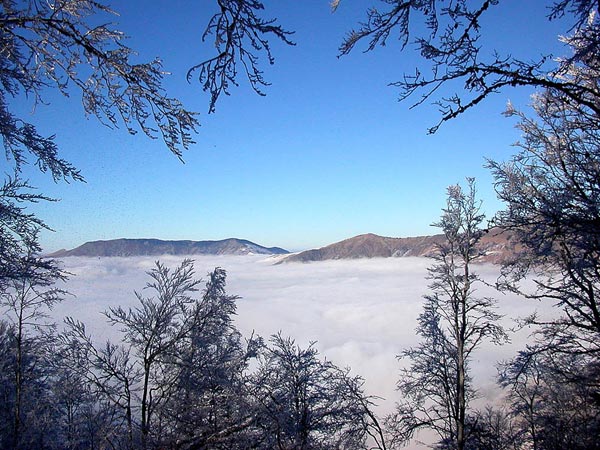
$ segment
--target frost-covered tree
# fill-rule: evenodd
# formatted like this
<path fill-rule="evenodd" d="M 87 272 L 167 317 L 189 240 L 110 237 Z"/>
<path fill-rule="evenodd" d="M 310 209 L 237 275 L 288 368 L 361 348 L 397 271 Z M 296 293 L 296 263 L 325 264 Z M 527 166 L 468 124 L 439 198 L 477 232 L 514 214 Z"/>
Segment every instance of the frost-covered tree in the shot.
<path fill-rule="evenodd" d="M 189 341 L 193 328 L 200 317 L 195 309 L 196 301 L 191 295 L 197 290 L 200 280 L 194 278 L 193 261 L 187 259 L 173 271 L 157 261 L 155 268 L 148 272 L 151 281 L 145 286 L 155 294 L 150 297 L 145 297 L 139 292 L 135 292 L 138 302 L 137 307 L 125 309 L 121 307 L 110 308 L 105 314 L 111 324 L 118 326 L 123 334 L 123 342 L 132 353 L 139 368 L 142 385 L 138 387 L 140 400 L 140 425 L 142 448 L 147 448 L 149 437 L 153 431 L 154 419 L 158 413 L 158 408 L 174 394 L 174 381 L 171 366 L 178 363 L 181 350 Z"/>
<path fill-rule="evenodd" d="M 53 286 L 55 281 L 64 278 L 59 269 L 40 262 L 40 258 L 32 254 L 27 254 L 14 261 L 16 269 L 20 276 L 5 282 L 4 290 L 0 290 L 0 310 L 10 325 L 7 335 L 11 344 L 8 348 L 12 351 L 9 361 L 9 370 L 13 377 L 11 385 L 13 390 L 12 401 L 4 404 L 12 409 L 12 440 L 11 447 L 17 449 L 31 444 L 25 443 L 25 435 L 33 435 L 37 427 L 34 410 L 36 401 L 40 406 L 48 395 L 39 392 L 45 390 L 45 379 L 51 366 L 51 351 L 55 325 L 48 321 L 48 314 L 55 304 L 62 301 L 65 292 Z"/>
<path fill-rule="evenodd" d="M 600 90 L 600 55 L 596 49 L 592 54 L 586 50 L 595 45 L 595 36 L 583 32 L 565 40 L 572 46 L 575 55 L 586 54 L 585 58 L 573 57 L 564 76 L 564 82 L 583 87 L 593 93 L 585 97 L 585 102 L 574 103 L 559 90 L 547 89 L 536 94 L 533 98 L 534 118 L 509 107 L 508 114 L 518 117 L 523 139 L 517 144 L 521 151 L 506 162 L 491 162 L 499 198 L 505 203 L 506 209 L 497 215 L 497 224 L 512 233 L 521 251 L 506 267 L 508 285 L 517 289 L 516 282 L 529 272 L 535 280 L 537 290 L 526 295 L 538 299 L 546 299 L 554 303 L 563 313 L 559 319 L 548 320 L 532 317 L 530 322 L 540 325 L 540 344 L 553 351 L 597 354 L 600 350 L 600 203 L 600 117 L 595 110 L 586 104 L 596 102 L 595 96 Z"/>
<path fill-rule="evenodd" d="M 525 319 L 524 324 L 534 326 L 534 340 L 504 369 L 502 382 L 510 394 L 514 410 L 527 432 L 528 440 L 534 448 L 594 448 L 595 443 L 586 440 L 586 436 L 597 435 L 598 425 L 600 382 L 600 304 L 598 300 L 600 289 L 600 117 L 590 103 L 594 103 L 599 92 L 600 66 L 596 34 L 578 32 L 564 40 L 573 48 L 573 57 L 565 61 L 564 82 L 579 86 L 589 92 L 584 101 L 574 102 L 561 91 L 550 88 L 537 93 L 533 98 L 533 117 L 509 107 L 508 115 L 518 117 L 523 139 L 518 143 L 519 152 L 506 162 L 491 162 L 499 198 L 505 202 L 506 209 L 497 215 L 497 223 L 512 234 L 518 251 L 514 259 L 505 263 L 505 287 L 531 298 L 551 302 L 555 307 L 556 313 L 542 317 L 534 315 Z M 535 289 L 521 289 L 519 283 L 525 276 L 534 281 Z M 576 433 L 567 432 L 571 427 Z"/>
<path fill-rule="evenodd" d="M 269 345 L 261 355 L 260 366 L 253 380 L 256 387 L 256 400 L 259 404 L 256 424 L 262 437 L 259 448 L 307 450 L 312 449 L 353 449 L 364 448 L 367 432 L 366 423 L 370 399 L 363 394 L 361 377 L 351 377 L 348 371 L 339 368 L 329 361 L 319 359 L 317 350 L 312 345 L 304 350 L 289 338 L 284 338 L 279 334 L 272 337 Z"/>
<path fill-rule="evenodd" d="M 509 407 L 519 431 L 521 445 L 536 450 L 563 449 L 599 449 L 600 445 L 597 438 L 600 428 L 600 385 L 599 381 L 600 367 L 596 364 L 590 364 L 586 359 L 574 354 L 534 353 L 524 351 L 511 361 L 503 366 L 500 376 L 500 383 L 506 390 Z"/>
<path fill-rule="evenodd" d="M 240 69 L 256 93 L 264 96 L 263 89 L 270 84 L 265 79 L 259 63 L 261 52 L 265 56 L 269 64 L 274 64 L 274 59 L 269 38 L 275 38 L 289 45 L 294 45 L 290 38 L 293 33 L 286 30 L 273 19 L 265 19 L 261 14 L 264 9 L 263 3 L 258 0 L 218 0 L 219 11 L 212 16 L 202 36 L 203 40 L 210 39 L 214 45 L 217 55 L 190 68 L 187 75 L 188 81 L 196 74 L 204 90 L 211 94 L 209 111 L 214 113 L 217 100 L 221 94 L 229 95 L 231 86 L 238 86 L 238 72 Z"/>
<path fill-rule="evenodd" d="M 100 439 L 101 444 L 112 448 L 132 450 L 140 442 L 139 423 L 139 399 L 137 395 L 142 378 L 139 364 L 133 357 L 129 348 L 107 341 L 102 345 L 95 343 L 83 324 L 68 317 L 65 321 L 66 328 L 60 336 L 60 356 L 62 363 L 74 372 L 76 379 L 83 380 L 84 384 L 90 388 L 96 400 L 94 406 L 98 413 L 98 417 L 104 416 L 107 423 L 106 432 Z M 93 417 L 89 424 L 96 422 Z M 63 397 L 60 401 L 69 401 Z"/>
<path fill-rule="evenodd" d="M 468 437 L 465 445 L 465 449 L 470 450 L 521 450 L 525 448 L 524 445 L 523 432 L 519 427 L 510 408 L 502 406 L 494 407 L 488 405 L 482 411 L 478 411 L 474 414 L 468 417 L 466 426 Z M 455 448 L 451 443 L 446 447 L 451 449 Z"/>
<path fill-rule="evenodd" d="M 152 138 L 161 138 L 169 150 L 180 158 L 193 142 L 192 137 L 198 126 L 196 114 L 184 108 L 180 101 L 169 96 L 163 89 L 165 71 L 160 60 L 141 61 L 134 49 L 128 47 L 125 35 L 111 23 L 116 13 L 102 1 L 76 0 L 7 0 L 0 3 L 0 135 L 6 158 L 5 179 L 0 188 L 0 292 L 3 301 L 15 313 L 16 321 L 5 333 L 6 349 L 16 351 L 14 361 L 4 359 L 2 363 L 14 373 L 13 394 L 4 404 L 15 408 L 11 445 L 20 440 L 22 393 L 26 387 L 24 373 L 25 326 L 30 311 L 38 312 L 39 293 L 18 286 L 45 286 L 44 300 L 50 304 L 51 284 L 65 277 L 55 261 L 40 257 L 39 231 L 50 227 L 27 209 L 31 203 L 53 200 L 34 190 L 27 180 L 27 167 L 47 173 L 57 182 L 83 181 L 83 177 L 77 168 L 61 157 L 54 136 L 44 136 L 37 127 L 17 114 L 15 104 L 29 100 L 36 108 L 43 107 L 54 93 L 81 99 L 83 113 L 112 128 L 123 127 L 130 133 L 142 132 Z M 169 388 L 168 380 L 151 380 L 151 376 L 159 376 L 155 366 L 163 363 L 156 353 L 170 352 L 178 336 L 171 336 L 174 324 L 149 324 L 161 335 L 143 335 L 150 346 L 137 354 L 143 354 L 141 370 L 130 348 L 110 343 L 98 348 L 87 334 L 84 325 L 70 320 L 69 330 L 63 337 L 63 355 L 73 363 L 72 367 L 58 364 L 56 403 L 66 415 L 68 442 L 76 433 L 74 412 L 87 408 L 88 419 L 111 424 L 112 431 L 103 437 L 112 446 L 132 447 L 136 439 L 135 395 L 140 379 L 143 385 L 141 403 L 141 439 L 145 442 L 154 410 L 167 393 L 156 390 Z M 259 67 L 259 56 L 264 49 L 270 64 L 274 60 L 267 40 L 272 36 L 289 43 L 288 34 L 273 20 L 262 18 L 263 3 L 254 0 L 234 1 L 217 0 L 218 11 L 209 22 L 203 40 L 212 35 L 219 55 L 192 67 L 188 75 L 198 74 L 203 88 L 211 93 L 210 112 L 214 111 L 216 99 L 237 80 L 237 67 L 242 67 L 255 90 L 267 84 Z M 113 310 L 108 314 L 111 319 L 131 327 L 156 313 L 151 302 L 140 298 L 143 307 L 136 311 Z M 75 393 L 84 381 L 97 389 L 91 394 L 84 389 L 78 393 L 84 396 L 100 394 L 102 406 L 94 411 L 87 400 L 77 400 Z M 179 301 L 177 315 L 176 321 L 189 311 Z M 131 332 L 128 344 L 135 345 L 139 337 Z M 154 275 L 170 277 L 163 266 Z M 187 317 L 182 332 L 189 333 Z M 170 340 L 166 350 L 157 347 Z M 120 434 L 121 425 L 128 431 Z M 156 279 L 157 288 L 163 280 Z"/>
<path fill-rule="evenodd" d="M 48 363 L 51 356 L 52 336 L 34 336 L 30 334 L 19 342 L 15 326 L 2 321 L 0 325 L 0 366 L 2 373 L 0 390 L 2 399 L 0 414 L 2 421 L 0 428 L 0 447 L 8 449 L 46 448 L 51 449 L 60 448 L 60 439 L 56 429 L 57 419 L 52 400 L 52 366 Z M 20 358 L 18 367 L 17 365 L 17 353 Z"/>
<path fill-rule="evenodd" d="M 161 421 L 164 425 L 159 434 L 168 441 L 177 442 L 179 448 L 216 449 L 250 448 L 249 429 L 254 422 L 254 411 L 248 399 L 247 371 L 250 359 L 254 357 L 262 341 L 252 337 L 245 342 L 233 322 L 238 297 L 226 294 L 226 271 L 218 268 L 209 274 L 201 300 L 196 303 L 192 312 L 193 320 L 188 338 L 181 344 L 176 364 L 171 367 L 172 387 L 176 392 L 161 410 Z"/>
<path fill-rule="evenodd" d="M 84 325 L 71 319 L 67 320 L 67 328 L 62 335 L 61 356 L 72 372 L 70 376 L 84 381 L 94 388 L 87 394 L 96 399 L 98 410 L 103 413 L 91 418 L 104 424 L 108 417 L 113 425 L 104 441 L 117 448 L 236 448 L 248 448 L 243 445 L 246 431 L 255 420 L 247 399 L 246 372 L 249 358 L 255 355 L 259 342 L 252 339 L 245 345 L 233 323 L 237 297 L 225 294 L 226 272 L 219 268 L 210 273 L 202 294 L 197 296 L 201 280 L 196 278 L 192 260 L 185 260 L 173 270 L 158 262 L 148 273 L 151 280 L 146 287 L 149 296 L 136 291 L 137 305 L 130 308 L 114 307 L 105 313 L 110 323 L 117 326 L 124 337 L 119 345 L 109 342 L 100 347 L 87 333 Z"/>
<path fill-rule="evenodd" d="M 460 450 L 464 449 L 468 440 L 467 425 L 471 411 L 469 404 L 477 392 L 470 375 L 469 363 L 474 353 L 485 340 L 501 344 L 507 337 L 499 322 L 500 317 L 495 310 L 495 299 L 476 296 L 476 287 L 483 282 L 473 270 L 473 264 L 480 257 L 479 242 L 483 234 L 482 223 L 484 218 L 477 200 L 474 179 L 469 179 L 466 193 L 459 185 L 449 187 L 447 204 L 440 221 L 434 225 L 442 229 L 445 239 L 438 247 L 434 264 L 429 270 L 431 294 L 426 295 L 423 311 L 419 317 L 417 332 L 422 339 L 418 345 L 402 352 L 400 358 L 409 364 L 402 372 L 397 387 L 404 397 L 390 421 L 398 442 L 406 442 L 422 429 L 434 430 L 439 437 L 440 442 Z"/>
<path fill-rule="evenodd" d="M 125 429 L 127 446 L 132 447 L 139 443 L 142 448 L 148 448 L 155 431 L 153 427 L 159 409 L 174 393 L 175 385 L 171 366 L 176 365 L 182 347 L 188 342 L 196 316 L 194 312 L 195 299 L 191 297 L 200 281 L 194 278 L 193 262 L 187 259 L 173 271 L 160 263 L 148 273 L 151 280 L 146 287 L 155 294 L 147 298 L 137 291 L 138 306 L 126 309 L 120 307 L 112 308 L 105 313 L 110 323 L 119 326 L 123 336 L 122 344 L 106 343 L 105 347 L 99 347 L 86 332 L 84 325 L 71 319 L 67 320 L 67 329 L 62 336 L 64 355 L 86 380 L 93 385 L 98 393 L 120 411 Z"/>
<path fill-rule="evenodd" d="M 186 109 L 179 100 L 168 95 L 162 86 L 166 72 L 160 59 L 142 61 L 128 44 L 125 33 L 117 29 L 112 22 L 117 15 L 105 2 L 85 0 L 5 0 L 0 2 L 0 134 L 6 157 L 5 180 L 0 189 L 0 290 L 5 281 L 19 277 L 18 261 L 23 255 L 42 252 L 37 238 L 39 230 L 47 227 L 43 220 L 28 212 L 27 207 L 31 202 L 51 200 L 42 194 L 32 191 L 24 171 L 29 165 L 47 173 L 56 181 L 82 181 L 83 176 L 77 168 L 61 157 L 54 136 L 44 136 L 36 126 L 18 115 L 14 106 L 16 102 L 32 102 L 36 108 L 44 107 L 52 95 L 58 92 L 68 97 L 80 98 L 83 114 L 94 117 L 111 128 L 123 127 L 130 133 L 142 132 L 152 138 L 160 138 L 171 152 L 181 159 L 184 151 L 193 143 L 192 136 L 199 126 L 196 114 Z M 259 67 L 260 55 L 264 50 L 269 63 L 274 63 L 268 42 L 271 37 L 290 43 L 287 32 L 273 20 L 262 17 L 263 3 L 257 0 L 217 0 L 218 11 L 207 26 L 203 40 L 213 35 L 217 56 L 193 66 L 188 74 L 188 80 L 197 72 L 203 88 L 211 94 L 210 111 L 214 111 L 216 101 L 221 93 L 228 93 L 229 85 L 237 83 L 238 67 L 242 67 L 251 85 L 257 90 L 267 84 Z M 52 262 L 39 259 L 42 268 Z"/>
<path fill-rule="evenodd" d="M 3 170 L 7 177 L 0 192 L 0 281 L 19 277 L 17 260 L 23 255 L 40 251 L 36 233 L 45 226 L 42 221 L 25 210 L 26 203 L 48 199 L 42 195 L 31 192 L 23 174 L 24 167 L 30 164 L 49 174 L 54 180 L 79 181 L 83 179 L 79 171 L 67 161 L 61 158 L 53 136 L 43 136 L 34 125 L 15 114 L 14 102 L 29 100 L 40 106 L 44 105 L 46 92 L 57 91 L 67 96 L 79 92 L 85 114 L 96 116 L 101 121 L 111 126 L 123 125 L 132 133 L 138 128 L 148 135 L 160 135 L 169 149 L 180 157 L 182 149 L 191 145 L 191 134 L 197 125 L 194 114 L 184 109 L 180 102 L 165 95 L 161 86 L 164 74 L 160 61 L 134 63 L 134 51 L 124 44 L 124 34 L 107 24 L 112 11 L 102 3 L 85 0 L 58 0 L 50 3 L 36 0 L 20 1 L 9 0 L 0 2 L 0 133 L 9 169 Z"/>
<path fill-rule="evenodd" d="M 584 105 L 600 115 L 600 96 L 597 89 L 563 77 L 573 61 L 595 56 L 600 42 L 599 4 L 592 0 L 546 0 L 548 20 L 564 20 L 566 33 L 575 31 L 582 35 L 587 35 L 592 45 L 580 48 L 576 55 L 555 62 L 550 54 L 537 55 L 526 59 L 496 49 L 494 38 L 486 30 L 485 19 L 493 19 L 494 10 L 501 0 L 381 0 L 367 10 L 366 18 L 359 26 L 348 33 L 340 48 L 341 54 L 347 54 L 361 42 L 366 41 L 367 51 L 390 44 L 396 38 L 402 51 L 414 46 L 422 61 L 413 72 L 406 72 L 399 81 L 391 84 L 399 88 L 401 100 L 416 96 L 415 106 L 430 100 L 440 108 L 441 120 L 429 130 L 434 133 L 441 123 L 456 117 L 502 89 L 518 86 L 553 89 L 574 104 Z M 345 0 L 335 0 L 331 3 L 335 8 Z"/>

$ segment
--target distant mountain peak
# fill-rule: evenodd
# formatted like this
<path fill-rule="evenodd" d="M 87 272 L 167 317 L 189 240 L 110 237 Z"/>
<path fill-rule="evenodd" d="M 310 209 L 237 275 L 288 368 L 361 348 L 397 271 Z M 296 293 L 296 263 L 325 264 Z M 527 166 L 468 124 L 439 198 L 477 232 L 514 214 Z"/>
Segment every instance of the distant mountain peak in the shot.
<path fill-rule="evenodd" d="M 443 242 L 444 237 L 440 234 L 436 235 L 399 238 L 381 236 L 371 233 L 366 233 L 337 242 L 321 248 L 309 250 L 289 255 L 281 259 L 279 263 L 290 262 L 306 262 L 341 259 L 351 259 L 385 257 L 406 257 L 410 256 L 427 257 L 434 255 L 439 244 Z M 508 236 L 495 229 L 484 235 L 481 240 L 481 248 L 484 254 L 479 261 L 492 262 L 499 262 L 509 251 Z"/>
<path fill-rule="evenodd" d="M 101 257 L 153 256 L 168 255 L 236 255 L 259 254 L 269 255 L 276 254 L 288 254 L 287 250 L 277 247 L 268 248 L 244 239 L 230 238 L 219 240 L 196 241 L 188 240 L 163 240 L 151 238 L 120 238 L 111 240 L 102 240 L 86 242 L 80 246 L 70 250 L 60 250 L 49 255 L 56 258 L 74 256 Z"/>

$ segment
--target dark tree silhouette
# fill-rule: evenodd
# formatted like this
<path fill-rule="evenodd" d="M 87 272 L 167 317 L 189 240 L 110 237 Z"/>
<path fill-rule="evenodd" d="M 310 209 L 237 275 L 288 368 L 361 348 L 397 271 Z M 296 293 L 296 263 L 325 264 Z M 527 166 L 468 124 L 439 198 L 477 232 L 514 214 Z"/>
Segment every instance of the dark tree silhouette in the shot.
<path fill-rule="evenodd" d="M 48 322 L 48 314 L 55 304 L 61 301 L 66 292 L 53 286 L 57 279 L 65 279 L 58 269 L 49 270 L 47 264 L 34 255 L 29 254 L 18 259 L 19 265 L 15 270 L 20 276 L 11 280 L 0 293 L 0 308 L 12 325 L 12 329 L 14 333 L 13 350 L 13 361 L 11 369 L 13 376 L 14 401 L 13 416 L 13 448 L 21 448 L 24 427 L 23 423 L 26 415 L 30 415 L 24 406 L 26 397 L 31 397 L 29 390 L 35 387 L 39 380 L 32 376 L 28 376 L 28 372 L 38 372 L 46 370 L 48 365 L 44 363 L 44 359 L 48 359 L 48 353 L 55 326 L 53 322 Z M 33 427 L 31 423 L 26 426 Z M 32 363 L 33 358 L 36 362 Z"/>
<path fill-rule="evenodd" d="M 42 194 L 32 193 L 23 171 L 26 165 L 30 164 L 51 175 L 55 181 L 82 181 L 83 177 L 79 170 L 61 157 L 53 136 L 42 136 L 34 125 L 15 115 L 10 103 L 16 99 L 30 99 L 38 106 L 43 106 L 46 92 L 57 91 L 66 96 L 80 95 L 85 115 L 94 116 L 104 124 L 115 128 L 122 126 L 130 133 L 142 132 L 152 138 L 160 137 L 171 152 L 181 159 L 184 151 L 193 144 L 192 135 L 199 127 L 196 114 L 184 108 L 180 101 L 167 95 L 163 88 L 165 72 L 160 59 L 137 63 L 135 50 L 127 46 L 125 35 L 110 23 L 116 13 L 102 2 L 85 0 L 27 1 L 6 0 L 0 3 L 0 133 L 10 170 L 4 172 L 7 177 L 0 192 L 0 281 L 16 276 L 14 263 L 19 255 L 40 251 L 36 235 L 39 230 L 48 227 L 38 218 L 26 212 L 25 206 L 30 202 L 50 200 Z M 229 83 L 235 84 L 239 66 L 243 66 L 250 83 L 257 92 L 267 84 L 259 67 L 258 52 L 265 51 L 270 64 L 274 62 L 267 37 L 271 35 L 288 43 L 289 33 L 272 20 L 265 20 L 259 15 L 264 6 L 257 0 L 216 0 L 220 10 L 212 19 L 206 29 L 205 36 L 214 35 L 219 55 L 190 69 L 188 80 L 197 70 L 203 88 L 211 93 L 210 112 L 214 111 L 215 103 L 222 92 L 228 93 Z"/>
<path fill-rule="evenodd" d="M 542 55 L 532 60 L 521 60 L 509 54 L 504 55 L 482 43 L 486 31 L 481 25 L 482 18 L 493 11 L 499 0 L 458 0 L 447 2 L 436 0 L 380 0 L 381 7 L 371 7 L 367 12 L 366 20 L 357 28 L 349 32 L 339 49 L 342 55 L 349 54 L 361 41 L 366 41 L 366 50 L 370 51 L 379 45 L 384 47 L 392 37 L 399 39 L 401 50 L 414 43 L 423 61 L 422 66 L 411 73 L 405 73 L 400 80 L 392 84 L 400 89 L 400 100 L 417 95 L 416 106 L 430 100 L 439 107 L 442 119 L 428 131 L 435 132 L 442 123 L 477 105 L 487 97 L 506 87 L 529 86 L 536 88 L 551 88 L 560 93 L 566 101 L 575 104 L 584 104 L 600 115 L 600 96 L 597 89 L 562 78 L 572 62 L 582 61 L 597 54 L 600 34 L 598 2 L 591 0 L 566 0 L 548 1 L 548 20 L 571 17 L 572 28 L 564 33 L 577 30 L 588 35 L 593 44 L 581 48 L 572 57 L 561 59 L 557 65 L 552 62 L 553 55 Z M 456 84 L 463 85 L 460 92 L 448 95 L 440 94 L 442 86 L 452 86 Z M 335 1 L 332 6 L 336 7 L 341 1 Z"/>
<path fill-rule="evenodd" d="M 468 439 L 467 428 L 470 412 L 469 403 L 477 394 L 469 372 L 469 362 L 473 354 L 485 340 L 500 344 L 506 340 L 506 334 L 498 322 L 501 317 L 495 311 L 495 300 L 475 295 L 477 285 L 483 282 L 473 270 L 473 264 L 481 255 L 478 244 L 483 234 L 481 225 L 484 218 L 480 211 L 480 206 L 476 199 L 474 180 L 470 179 L 467 193 L 458 185 L 449 187 L 447 205 L 439 223 L 434 224 L 442 229 L 445 237 L 435 256 L 436 264 L 429 270 L 432 294 L 425 296 L 424 310 L 419 317 L 417 332 L 423 339 L 418 346 L 404 351 L 399 357 L 407 360 L 410 365 L 403 370 L 397 388 L 404 396 L 403 402 L 399 404 L 397 412 L 390 420 L 395 436 L 394 441 L 407 442 L 421 429 L 430 429 L 437 433 L 441 443 L 460 450 L 465 449 Z"/>
<path fill-rule="evenodd" d="M 160 135 L 169 149 L 178 156 L 192 143 L 190 133 L 194 131 L 197 121 L 194 114 L 185 110 L 179 101 L 164 95 L 162 84 L 164 73 L 160 60 L 138 63 L 133 62 L 135 51 L 125 45 L 123 33 L 108 25 L 91 25 L 99 19 L 107 19 L 114 13 L 102 3 L 79 0 L 61 0 L 50 3 L 34 1 L 3 1 L 0 17 L 2 33 L 0 112 L 3 118 L 0 129 L 6 150 L 18 168 L 30 157 L 42 171 L 49 171 L 55 179 L 79 179 L 79 172 L 67 162 L 59 158 L 53 139 L 40 136 L 34 126 L 16 117 L 9 111 L 8 98 L 25 95 L 42 104 L 45 90 L 54 89 L 68 96 L 75 89 L 80 92 L 84 111 L 111 126 L 124 125 L 129 132 L 136 133 L 136 127 L 151 137 Z"/>
<path fill-rule="evenodd" d="M 240 66 L 255 92 L 264 96 L 262 89 L 270 84 L 263 77 L 263 72 L 259 65 L 261 51 L 265 55 L 269 64 L 274 64 L 274 59 L 269 41 L 270 35 L 289 45 L 294 45 L 290 38 L 293 33 L 286 30 L 276 23 L 276 19 L 264 19 L 259 15 L 264 8 L 263 2 L 256 0 L 217 0 L 220 11 L 213 15 L 203 35 L 203 40 L 211 38 L 217 51 L 217 55 L 191 68 L 186 75 L 189 81 L 196 72 L 203 89 L 211 94 L 209 112 L 214 112 L 217 100 L 221 94 L 229 95 L 229 89 L 231 85 L 237 86 L 238 71 Z"/>
<path fill-rule="evenodd" d="M 532 118 L 512 109 L 507 112 L 520 118 L 519 127 L 523 133 L 519 152 L 506 163 L 489 162 L 495 176 L 497 194 L 507 207 L 495 220 L 503 228 L 512 232 L 521 249 L 514 261 L 506 262 L 507 287 L 518 289 L 516 284 L 527 272 L 535 276 L 537 291 L 526 293 L 529 297 L 552 300 L 564 313 L 559 319 L 547 321 L 533 317 L 529 322 L 540 325 L 540 344 L 552 351 L 599 354 L 600 348 L 600 305 L 598 299 L 600 292 L 600 148 L 599 117 L 594 110 L 582 104 L 575 105 L 565 100 L 563 93 L 551 88 L 537 94 L 532 105 L 537 117 Z M 597 89 L 600 78 L 600 60 L 597 55 L 586 59 L 585 63 L 572 63 L 564 81 Z M 576 54 L 581 48 L 593 45 L 593 36 L 579 33 L 569 40 Z"/>
<path fill-rule="evenodd" d="M 364 394 L 362 388 L 363 380 L 359 377 L 352 377 L 347 370 L 342 370 L 329 361 L 319 359 L 317 350 L 312 345 L 304 349 L 299 346 L 290 338 L 285 338 L 278 334 L 271 337 L 271 345 L 265 349 L 260 358 L 260 367 L 252 381 L 256 385 L 255 396 L 259 404 L 257 411 L 257 426 L 262 432 L 261 448 L 306 450 L 317 449 L 364 448 L 367 435 L 370 430 L 365 425 L 369 420 L 368 415 L 372 405 L 371 399 Z"/>
<path fill-rule="evenodd" d="M 597 300 L 600 290 L 600 154 L 599 115 L 586 102 L 574 103 L 568 100 L 559 89 L 548 88 L 533 96 L 534 118 L 510 107 L 507 113 L 519 118 L 518 126 L 522 133 L 519 152 L 507 162 L 489 162 L 495 176 L 498 195 L 507 207 L 496 218 L 498 225 L 511 232 L 518 250 L 514 259 L 505 262 L 503 287 L 520 293 L 530 298 L 552 302 L 558 313 L 543 316 L 533 315 L 523 320 L 524 325 L 534 325 L 534 338 L 520 354 L 504 368 L 500 382 L 508 389 L 514 412 L 519 419 L 528 441 L 536 449 L 559 448 L 597 448 L 597 442 L 586 437 L 598 435 L 600 403 L 598 395 L 600 391 L 600 305 Z M 586 49 L 595 45 L 596 36 L 579 30 L 566 41 L 572 46 L 575 54 L 588 54 L 584 59 L 571 61 L 563 80 L 597 92 L 600 75 L 600 62 L 597 48 L 589 53 Z M 535 282 L 535 289 L 521 289 L 520 282 L 526 275 Z M 594 96 L 590 95 L 585 98 L 592 103 Z"/>
<path fill-rule="evenodd" d="M 600 428 L 600 400 L 598 394 L 600 390 L 600 367 L 598 363 L 580 355 L 524 351 L 503 367 L 500 376 L 500 383 L 507 390 L 509 406 L 518 428 L 521 445 L 537 450 L 563 449 L 599 449 L 600 445 L 597 439 Z"/>

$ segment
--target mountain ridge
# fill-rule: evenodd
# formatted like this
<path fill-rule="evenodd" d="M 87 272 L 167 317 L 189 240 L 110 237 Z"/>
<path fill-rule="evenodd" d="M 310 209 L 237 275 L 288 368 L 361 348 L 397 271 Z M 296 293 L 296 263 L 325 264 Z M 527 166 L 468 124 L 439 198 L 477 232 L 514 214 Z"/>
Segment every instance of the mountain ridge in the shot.
<path fill-rule="evenodd" d="M 439 245 L 443 242 L 444 236 L 440 234 L 434 235 L 410 237 L 390 237 L 377 235 L 373 233 L 366 233 L 342 240 L 323 247 L 292 253 L 280 247 L 265 247 L 245 239 L 233 238 L 200 241 L 186 240 L 164 240 L 153 238 L 122 238 L 118 239 L 90 241 L 70 250 L 60 250 L 46 256 L 56 258 L 73 256 L 94 257 L 118 257 L 174 255 L 238 255 L 257 254 L 282 256 L 275 264 L 298 262 L 312 262 L 328 260 L 392 257 L 429 257 L 435 254 Z M 498 229 L 491 229 L 483 235 L 480 242 L 483 255 L 478 260 L 482 262 L 498 263 L 514 251 L 509 243 L 510 237 Z"/>
<path fill-rule="evenodd" d="M 202 241 L 184 240 L 164 240 L 152 238 L 118 238 L 120 239 L 89 241 L 71 250 L 60 250 L 46 256 L 57 258 L 75 256 L 104 257 L 152 256 L 167 255 L 235 255 L 253 254 L 278 255 L 290 253 L 281 247 L 265 247 L 245 239 L 231 238 L 220 240 L 206 240 Z"/>
<path fill-rule="evenodd" d="M 371 233 L 365 233 L 326 246 L 284 256 L 278 263 L 303 262 L 312 262 L 328 260 L 369 258 L 380 257 L 429 257 L 435 254 L 439 245 L 445 240 L 443 234 L 400 238 L 381 236 Z M 511 253 L 508 234 L 502 232 L 498 229 L 491 229 L 482 236 L 480 243 L 480 247 L 483 254 L 478 261 L 497 263 Z"/>

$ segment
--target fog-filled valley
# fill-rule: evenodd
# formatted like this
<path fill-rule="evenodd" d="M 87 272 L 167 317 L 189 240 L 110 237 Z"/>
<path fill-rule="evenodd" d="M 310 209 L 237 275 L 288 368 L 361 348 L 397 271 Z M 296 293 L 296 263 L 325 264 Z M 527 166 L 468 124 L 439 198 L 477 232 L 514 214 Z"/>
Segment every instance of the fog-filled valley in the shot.
<path fill-rule="evenodd" d="M 418 340 L 415 330 L 423 302 L 422 296 L 428 293 L 427 269 L 433 261 L 427 258 L 385 258 L 330 261 L 304 264 L 300 263 L 276 265 L 277 258 L 260 255 L 240 256 L 193 256 L 196 273 L 201 278 L 218 266 L 227 270 L 227 290 L 229 294 L 238 295 L 236 325 L 246 338 L 254 332 L 266 338 L 280 331 L 305 347 L 314 340 L 321 355 L 341 367 L 350 367 L 353 373 L 364 377 L 368 394 L 382 397 L 379 409 L 383 414 L 391 412 L 399 394 L 395 390 L 400 364 L 395 357 L 403 350 L 416 344 Z M 141 292 L 148 280 L 145 272 L 153 267 L 157 259 L 173 268 L 182 261 L 182 257 L 164 256 L 159 258 L 145 257 L 84 258 L 72 257 L 63 259 L 65 269 L 72 274 L 65 286 L 72 295 L 55 307 L 52 315 L 58 320 L 67 315 L 83 321 L 96 340 L 102 341 L 108 338 L 118 340 L 118 329 L 109 325 L 102 313 L 110 307 L 137 305 L 134 290 Z M 472 363 L 473 377 L 482 397 L 476 404 L 494 401 L 501 392 L 496 385 L 497 362 L 511 358 L 523 347 L 529 331 L 525 330 L 511 336 L 512 343 L 499 346 L 487 343 L 478 351 Z M 513 294 L 502 294 L 491 287 L 480 286 L 477 294 L 497 298 L 500 313 L 507 328 L 516 327 L 513 319 L 523 317 L 540 308 L 548 310 L 551 305 L 524 299 Z M 475 271 L 492 285 L 499 274 L 499 265 L 484 264 L 475 266 Z"/>
<path fill-rule="evenodd" d="M 0 2 L 0 139 L 5 153 L 0 191 L 0 450 L 390 450 L 426 448 L 441 450 L 600 450 L 600 3 L 589 0 L 551 0 L 521 3 L 492 0 L 413 0 L 266 2 L 259 0 L 222 0 L 203 2 L 116 1 L 117 12 L 101 0 L 11 0 Z"/>

